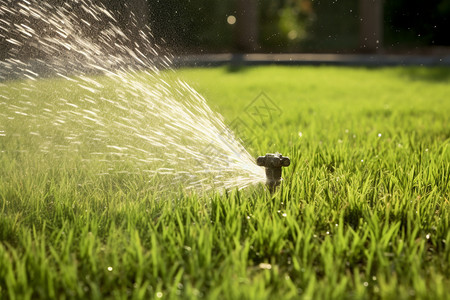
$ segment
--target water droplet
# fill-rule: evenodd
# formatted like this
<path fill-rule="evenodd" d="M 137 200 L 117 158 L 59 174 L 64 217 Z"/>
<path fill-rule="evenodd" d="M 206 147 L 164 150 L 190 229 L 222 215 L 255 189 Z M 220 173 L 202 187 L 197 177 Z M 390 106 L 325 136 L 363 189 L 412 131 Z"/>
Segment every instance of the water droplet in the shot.
<path fill-rule="evenodd" d="M 291 30 L 290 32 L 289 30 L 288 37 L 291 41 L 292 40 L 296 39 L 298 35 L 297 31 L 293 30 Z"/>
<path fill-rule="evenodd" d="M 268 270 L 272 269 L 272 268 L 271 264 L 267 263 L 260 263 L 259 266 L 260 269 L 264 269 Z"/>
<path fill-rule="evenodd" d="M 110 272 L 113 271 L 113 267 L 110 266 L 106 269 Z"/>
<path fill-rule="evenodd" d="M 231 25 L 235 24 L 236 22 L 236 17 L 232 15 L 231 15 L 227 17 L 227 23 Z"/>

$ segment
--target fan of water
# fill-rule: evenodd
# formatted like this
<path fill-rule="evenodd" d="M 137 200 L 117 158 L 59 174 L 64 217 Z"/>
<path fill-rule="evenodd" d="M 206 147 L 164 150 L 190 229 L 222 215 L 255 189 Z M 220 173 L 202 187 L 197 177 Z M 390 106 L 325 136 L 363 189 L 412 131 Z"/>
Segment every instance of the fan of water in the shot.
<path fill-rule="evenodd" d="M 186 83 L 176 79 L 176 73 L 170 70 L 171 62 L 169 55 L 163 55 L 161 49 L 153 43 L 149 28 L 139 28 L 132 14 L 127 31 L 121 29 L 116 16 L 101 5 L 95 4 L 90 0 L 55 1 L 27 0 L 5 0 L 0 5 L 0 44 L 7 45 L 8 56 L 0 63 L 0 83 L 3 87 L 0 93 L 0 148 L 25 133 L 17 133 L 16 127 L 27 127 L 29 137 L 37 141 L 34 149 L 15 149 L 19 151 L 34 151 L 60 157 L 68 157 L 66 153 L 78 153 L 85 164 L 102 161 L 105 168 L 98 174 L 113 174 L 119 172 L 146 174 L 149 179 L 156 176 L 164 176 L 166 182 L 183 184 L 187 188 L 242 188 L 263 181 L 265 176 L 263 169 L 255 164 L 254 160 L 234 135 L 225 125 L 222 117 L 210 109 L 204 98 Z"/>

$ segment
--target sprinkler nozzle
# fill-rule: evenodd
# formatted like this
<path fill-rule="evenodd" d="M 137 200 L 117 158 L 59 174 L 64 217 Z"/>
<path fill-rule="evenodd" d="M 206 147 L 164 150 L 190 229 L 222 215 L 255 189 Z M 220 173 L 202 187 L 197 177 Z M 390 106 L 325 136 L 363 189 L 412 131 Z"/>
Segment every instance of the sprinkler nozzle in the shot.
<path fill-rule="evenodd" d="M 258 157 L 256 161 L 258 166 L 262 166 L 265 167 L 266 177 L 266 184 L 272 192 L 275 191 L 276 187 L 281 184 L 282 167 L 286 167 L 290 165 L 290 160 L 288 157 L 284 157 L 279 153 L 273 154 L 269 153 L 264 156 Z"/>

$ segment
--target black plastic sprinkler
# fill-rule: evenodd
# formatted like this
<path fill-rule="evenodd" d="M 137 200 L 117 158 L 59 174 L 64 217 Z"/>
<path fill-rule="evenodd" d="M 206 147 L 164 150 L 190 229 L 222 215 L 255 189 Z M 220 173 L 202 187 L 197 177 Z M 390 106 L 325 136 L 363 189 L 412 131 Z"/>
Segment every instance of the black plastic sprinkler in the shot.
<path fill-rule="evenodd" d="M 279 153 L 273 154 L 269 153 L 264 156 L 257 157 L 257 165 L 265 167 L 266 177 L 266 184 L 271 192 L 275 191 L 276 187 L 280 185 L 282 178 L 281 179 L 282 171 L 282 167 L 286 167 L 290 165 L 290 160 L 288 157 L 284 157 Z"/>

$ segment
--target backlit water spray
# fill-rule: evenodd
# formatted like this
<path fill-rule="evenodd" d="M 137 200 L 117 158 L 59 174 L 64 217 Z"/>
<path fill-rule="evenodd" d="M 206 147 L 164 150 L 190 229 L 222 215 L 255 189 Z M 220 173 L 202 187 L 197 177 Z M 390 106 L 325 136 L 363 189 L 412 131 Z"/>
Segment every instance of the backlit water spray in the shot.
<path fill-rule="evenodd" d="M 0 3 L 0 39 L 8 44 L 8 56 L 0 64 L 0 146 L 2 154 L 11 150 L 10 146 L 17 139 L 17 152 L 40 153 L 60 163 L 58 159 L 76 156 L 80 158 L 81 166 L 100 165 L 98 175 L 108 175 L 121 173 L 144 175 L 144 180 L 159 177 L 169 186 L 175 184 L 190 188 L 206 190 L 215 188 L 240 189 L 265 180 L 264 169 L 256 165 L 255 161 L 225 124 L 222 117 L 210 109 L 204 98 L 185 82 L 176 79 L 176 73 L 170 70 L 171 60 L 169 55 L 164 55 L 154 42 L 148 28 L 138 28 L 135 19 L 131 13 L 128 30 L 121 29 L 115 15 L 104 7 L 89 0 L 57 1 L 22 0 L 18 1 L 7 0 Z"/>

